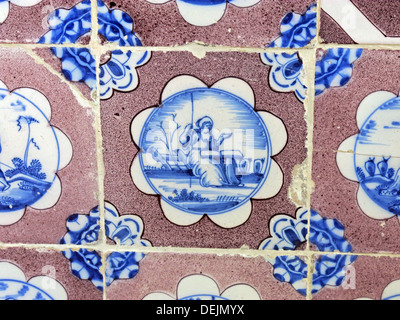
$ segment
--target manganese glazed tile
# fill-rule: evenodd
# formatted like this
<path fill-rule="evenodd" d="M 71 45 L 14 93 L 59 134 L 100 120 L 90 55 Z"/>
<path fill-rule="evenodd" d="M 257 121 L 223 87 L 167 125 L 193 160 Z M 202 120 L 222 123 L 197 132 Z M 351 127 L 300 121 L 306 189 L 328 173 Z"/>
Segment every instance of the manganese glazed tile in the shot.
<path fill-rule="evenodd" d="M 239 256 L 220 256 L 208 254 L 192 254 L 150 253 L 141 261 L 138 274 L 133 278 L 128 280 L 114 281 L 106 290 L 107 299 L 112 300 L 116 299 L 129 300 L 194 300 L 199 299 L 214 300 L 303 300 L 304 296 L 300 294 L 290 285 L 282 282 L 273 276 L 272 267 L 262 258 L 247 258 Z M 160 277 L 152 277 L 155 272 Z"/>
<path fill-rule="evenodd" d="M 288 1 L 254 0 L 227 0 L 209 1 L 168 0 L 110 1 L 106 0 L 105 4 L 110 7 L 121 9 L 129 14 L 135 20 L 135 30 L 145 41 L 146 45 L 155 46 L 170 46 L 181 45 L 197 41 L 212 45 L 220 45 L 238 47 L 265 47 L 278 37 L 280 32 L 286 32 L 289 26 L 295 26 L 300 20 L 296 18 L 294 24 L 286 25 L 287 21 L 292 19 L 294 13 L 299 16 L 305 13 L 309 6 L 313 5 L 314 1 L 304 1 L 292 0 Z M 296 35 L 301 36 L 301 29 L 306 28 L 307 24 L 300 24 L 301 28 L 292 29 L 300 32 Z M 284 26 L 280 27 L 283 20 Z"/>
<path fill-rule="evenodd" d="M 81 105 L 65 83 L 47 69 L 44 65 L 36 64 L 34 56 L 20 49 L 0 49 L 1 108 L 2 115 L 0 157 L 1 225 L 0 242 L 34 243 L 57 243 L 65 227 L 66 219 L 71 213 L 82 210 L 86 211 L 98 204 L 97 195 L 98 188 L 97 179 L 96 145 L 93 113 L 90 107 Z M 79 133 L 77 127 L 81 128 Z"/>
<path fill-rule="evenodd" d="M 0 0 L 0 300 L 253 300 L 394 300 L 400 298 L 400 274 L 396 274 L 400 255 L 400 153 L 398 146 L 400 127 L 400 24 L 398 20 L 400 0 L 117 0 Z"/>
<path fill-rule="evenodd" d="M 305 139 L 304 107 L 293 93 L 280 94 L 270 89 L 268 80 L 271 67 L 263 64 L 258 54 L 234 53 L 211 53 L 201 60 L 188 52 L 168 53 L 153 52 L 151 61 L 141 68 L 141 86 L 131 93 L 115 93 L 111 99 L 101 101 L 105 171 L 105 198 L 125 213 L 140 211 L 146 227 L 144 235 L 155 245 L 168 245 L 211 247 L 239 247 L 243 245 L 257 247 L 259 238 L 253 236 L 256 228 L 262 238 L 265 234 L 260 226 L 267 225 L 268 217 L 284 208 L 293 212 L 296 208 L 288 197 L 288 190 L 292 181 L 292 172 L 295 166 L 302 164 L 306 156 Z M 118 150 L 126 150 L 125 156 L 120 158 Z M 297 118 L 289 117 L 288 109 Z M 229 229 L 238 228 L 234 235 Z M 158 74 L 156 80 L 151 74 Z"/>
<path fill-rule="evenodd" d="M 0 250 L 0 300 L 102 300 L 103 296 L 102 292 L 96 288 L 89 282 L 82 281 L 72 274 L 69 265 L 68 260 L 64 258 L 61 252 L 53 250 L 36 249 L 9 248 Z"/>
<path fill-rule="evenodd" d="M 346 271 L 346 279 L 342 286 L 326 288 L 322 290 L 317 294 L 312 297 L 316 300 L 399 300 L 400 290 L 399 276 L 397 270 L 400 262 L 399 258 L 381 257 L 375 257 L 359 256 L 353 264 Z"/>
<path fill-rule="evenodd" d="M 19 0 L 2 0 L 0 3 L 0 42 L 7 43 L 36 43 L 46 32 L 49 28 L 48 18 L 52 12 L 59 8 L 66 9 L 76 5 L 81 1 L 77 0 L 27 0 L 23 1 Z"/>
<path fill-rule="evenodd" d="M 400 8 L 400 1 L 396 0 L 391 2 L 380 0 L 375 1 L 359 0 L 321 0 L 321 22 L 320 37 L 323 42 L 345 44 L 400 44 L 400 25 L 396 16 Z"/>

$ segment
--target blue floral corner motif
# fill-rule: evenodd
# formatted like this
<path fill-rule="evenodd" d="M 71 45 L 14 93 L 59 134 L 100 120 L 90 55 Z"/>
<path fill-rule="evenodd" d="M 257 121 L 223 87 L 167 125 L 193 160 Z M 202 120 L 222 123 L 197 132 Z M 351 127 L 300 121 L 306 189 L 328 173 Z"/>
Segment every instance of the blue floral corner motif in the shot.
<path fill-rule="evenodd" d="M 363 49 L 355 49 L 336 48 L 332 49 L 329 49 L 326 53 L 316 64 L 315 87 L 315 95 L 317 96 L 321 94 L 326 90 L 332 87 L 341 87 L 346 85 L 350 81 L 353 70 L 353 63 L 362 56 Z"/>
<path fill-rule="evenodd" d="M 307 87 L 304 85 L 302 77 L 303 69 L 303 64 L 297 52 L 293 54 L 283 53 L 268 53 L 261 54 L 261 60 L 266 64 L 272 66 L 270 73 L 269 82 L 272 89 L 278 92 L 294 92 L 300 101 L 305 101 Z M 311 5 L 304 14 L 289 13 L 283 18 L 281 24 L 281 34 L 279 38 L 272 42 L 269 46 L 271 48 L 302 48 L 309 44 L 315 37 L 317 33 L 317 22 L 316 5 Z"/>
<path fill-rule="evenodd" d="M 140 238 L 143 232 L 143 222 L 138 216 L 126 215 L 120 217 L 116 209 L 110 204 L 106 202 L 105 213 L 105 228 L 107 237 L 120 245 L 150 247 L 151 243 Z M 60 240 L 60 244 L 87 245 L 96 242 L 98 239 L 100 227 L 100 218 L 99 207 L 92 209 L 89 215 L 73 214 L 67 220 L 67 234 Z M 81 249 L 77 251 L 67 250 L 62 252 L 71 262 L 72 273 L 81 279 L 90 280 L 99 290 L 103 290 L 103 276 L 100 270 L 102 266 L 101 257 L 97 252 L 86 249 Z M 113 252 L 106 258 L 106 285 L 109 286 L 114 280 L 121 279 L 131 279 L 136 275 L 139 269 L 139 262 L 146 256 L 142 253 L 130 252 Z"/>
<path fill-rule="evenodd" d="M 138 86 L 138 77 L 136 68 L 147 63 L 151 56 L 149 51 L 130 51 L 114 50 L 107 62 L 100 65 L 99 79 L 100 85 L 100 99 L 108 99 L 113 95 L 113 91 L 130 92 Z M 91 35 L 91 0 L 85 0 L 69 10 L 59 9 L 53 12 L 49 18 L 50 31 L 45 34 L 38 43 L 57 44 L 76 44 L 80 38 Z M 134 20 L 126 13 L 120 10 L 110 10 L 102 1 L 97 0 L 98 12 L 99 34 L 107 41 L 123 46 L 137 47 L 142 46 L 142 42 L 133 30 Z M 92 90 L 96 90 L 96 61 L 88 48 L 74 48 L 58 47 L 51 50 L 62 62 L 62 70 L 66 78 L 70 81 L 86 83 Z"/>
<path fill-rule="evenodd" d="M 286 215 L 279 215 L 272 218 L 270 222 L 270 229 L 271 237 L 263 241 L 260 246 L 260 250 L 295 250 L 307 241 L 308 229 L 308 219 L 310 214 L 310 227 L 309 242 L 317 247 L 319 251 L 332 253 L 336 251 L 346 253 L 352 253 L 352 248 L 348 241 L 344 238 L 344 228 L 342 224 L 335 219 L 329 219 L 323 218 L 316 212 L 299 209 L 296 215 L 296 219 Z M 327 285 L 332 286 L 340 286 L 344 280 L 346 275 L 345 270 L 347 266 L 355 261 L 357 256 L 328 254 L 320 257 L 315 263 L 315 269 L 312 278 L 313 279 L 311 293 L 315 294 Z M 281 256 L 267 260 L 274 266 L 274 275 L 279 281 L 291 283 L 294 288 L 302 295 L 306 295 L 307 291 L 307 282 L 308 268 L 306 263 L 298 257 L 288 256 Z"/>

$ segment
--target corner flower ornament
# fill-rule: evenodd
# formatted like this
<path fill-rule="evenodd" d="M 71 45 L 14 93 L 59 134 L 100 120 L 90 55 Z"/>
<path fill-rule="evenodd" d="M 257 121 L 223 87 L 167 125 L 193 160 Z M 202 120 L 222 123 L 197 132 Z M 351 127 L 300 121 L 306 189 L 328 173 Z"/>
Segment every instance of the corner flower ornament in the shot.
<path fill-rule="evenodd" d="M 71 159 L 73 151 L 71 143 L 65 134 L 51 125 L 51 106 L 46 97 L 40 92 L 30 88 L 19 88 L 13 91 L 9 91 L 4 83 L 0 82 L 0 225 L 5 226 L 18 222 L 24 215 L 27 207 L 40 210 L 51 208 L 58 202 L 62 191 L 61 183 L 57 175 L 58 171 L 67 166 Z"/>
<path fill-rule="evenodd" d="M 196 26 L 209 26 L 215 24 L 223 17 L 228 3 L 234 5 L 238 7 L 250 7 L 260 2 L 262 0 L 176 0 L 179 11 L 184 19 L 189 23 Z M 170 0 L 146 0 L 149 2 L 155 4 L 162 4 L 172 1 Z"/>
<path fill-rule="evenodd" d="M 400 218 L 400 153 L 397 145 L 400 140 L 400 97 L 391 92 L 379 91 L 371 94 L 362 101 L 357 111 L 357 124 L 359 133 L 346 139 L 340 146 L 337 155 L 337 164 L 344 177 L 360 184 L 357 195 L 357 199 L 359 206 L 364 213 L 372 219 L 383 220 L 395 217 Z"/>
<path fill-rule="evenodd" d="M 41 2 L 43 0 L 0 0 L 0 24 L 4 22 L 7 18 L 9 14 L 10 9 L 10 5 L 14 5 L 24 7 L 30 7 L 35 5 Z"/>
<path fill-rule="evenodd" d="M 315 263 L 314 272 L 312 276 L 312 294 L 316 293 L 326 286 L 337 286 L 341 285 L 345 278 L 346 273 L 345 268 L 356 260 L 356 256 L 351 256 L 332 254 L 333 252 L 352 253 L 352 248 L 348 241 L 344 238 L 344 227 L 338 220 L 322 218 L 317 212 L 299 208 L 296 213 L 296 219 L 287 215 L 278 215 L 273 217 L 270 221 L 270 231 L 271 237 L 263 241 L 260 245 L 260 250 L 295 250 L 302 244 L 306 243 L 308 234 L 310 243 L 314 245 L 322 252 L 327 252 L 330 254 L 321 255 Z M 306 295 L 307 289 L 308 266 L 301 258 L 294 256 L 280 256 L 273 258 L 265 259 L 274 266 L 274 274 L 275 278 L 282 282 L 289 282 L 301 295 Z M 310 215 L 310 231 L 308 231 L 308 219 Z"/>
<path fill-rule="evenodd" d="M 113 50 L 109 60 L 100 65 L 100 99 L 108 99 L 113 95 L 113 91 L 130 92 L 138 86 L 139 81 L 136 68 L 143 65 L 149 61 L 151 54 L 147 51 L 131 51 Z M 58 9 L 49 16 L 49 21 L 50 30 L 40 39 L 38 43 L 57 44 L 77 43 L 80 38 L 90 35 L 91 29 L 91 0 L 84 0 L 69 10 L 63 9 Z M 133 30 L 133 19 L 126 13 L 120 10 L 109 10 L 102 0 L 97 0 L 99 31 L 99 35 L 103 36 L 105 40 L 123 46 L 142 46 L 141 40 Z M 92 90 L 96 90 L 96 65 L 95 60 L 88 48 L 72 48 L 59 47 L 52 48 L 53 54 L 62 60 L 62 70 L 66 78 L 71 81 L 85 82 Z"/>
<path fill-rule="evenodd" d="M 246 284 L 237 284 L 228 288 L 221 293 L 217 283 L 211 278 L 207 276 L 198 274 L 194 274 L 186 277 L 181 280 L 178 285 L 177 288 L 176 298 L 164 293 L 151 293 L 144 297 L 143 300 L 217 300 L 260 300 L 260 297 L 257 291 L 252 287 Z"/>
<path fill-rule="evenodd" d="M 245 223 L 252 211 L 251 199 L 267 199 L 275 196 L 281 189 L 283 182 L 283 174 L 279 166 L 271 157 L 279 153 L 285 147 L 287 140 L 286 128 L 281 120 L 268 112 L 254 110 L 255 98 L 251 88 L 245 81 L 235 78 L 225 78 L 209 87 L 197 78 L 190 76 L 178 76 L 167 84 L 162 94 L 160 107 L 146 109 L 135 117 L 131 126 L 133 141 L 141 148 L 132 164 L 131 175 L 136 186 L 145 194 L 161 195 L 161 207 L 166 217 L 175 224 L 185 226 L 196 224 L 205 214 L 215 223 L 224 228 L 233 228 Z"/>
<path fill-rule="evenodd" d="M 294 91 L 297 97 L 300 101 L 304 101 L 306 97 L 306 92 L 307 88 L 304 84 L 303 77 L 303 64 L 297 52 L 293 54 L 283 53 L 268 53 L 261 54 L 261 58 L 262 62 L 272 67 L 270 73 L 269 82 L 272 89 L 278 92 L 290 92 Z M 312 39 L 314 39 L 317 33 L 317 20 L 316 5 L 311 5 L 304 14 L 298 14 L 290 12 L 281 20 L 281 34 L 279 38 L 272 42 L 269 46 L 271 48 L 302 48 L 309 44 Z"/>
<path fill-rule="evenodd" d="M 140 239 L 144 229 L 143 223 L 140 217 L 133 215 L 126 215 L 120 216 L 116 208 L 111 204 L 107 202 L 105 205 L 105 227 L 106 235 L 109 239 L 122 246 L 151 247 L 150 241 Z M 100 215 L 99 208 L 97 207 L 92 209 L 89 215 L 72 214 L 67 221 L 67 234 L 60 240 L 60 244 L 86 245 L 95 243 L 98 239 L 100 227 Z M 72 273 L 79 278 L 85 280 L 90 280 L 99 290 L 103 290 L 103 276 L 101 270 L 102 264 L 100 255 L 92 250 L 84 249 L 80 249 L 76 251 L 70 249 L 63 251 L 64 256 L 71 261 Z M 107 287 L 116 279 L 130 279 L 135 277 L 139 270 L 139 263 L 144 257 L 145 253 L 129 252 L 114 252 L 107 256 L 105 272 Z"/>

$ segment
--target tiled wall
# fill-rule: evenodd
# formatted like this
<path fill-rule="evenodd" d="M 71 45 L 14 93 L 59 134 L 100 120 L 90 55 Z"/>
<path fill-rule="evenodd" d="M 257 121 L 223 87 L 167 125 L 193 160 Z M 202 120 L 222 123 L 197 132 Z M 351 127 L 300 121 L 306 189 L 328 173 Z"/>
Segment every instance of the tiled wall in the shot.
<path fill-rule="evenodd" d="M 400 136 L 400 21 L 400 1 L 334 0 L 169 0 L 28 0 L 0 0 L 0 299 L 240 299 L 282 300 L 393 299 L 400 297 L 400 223 L 399 147 Z"/>

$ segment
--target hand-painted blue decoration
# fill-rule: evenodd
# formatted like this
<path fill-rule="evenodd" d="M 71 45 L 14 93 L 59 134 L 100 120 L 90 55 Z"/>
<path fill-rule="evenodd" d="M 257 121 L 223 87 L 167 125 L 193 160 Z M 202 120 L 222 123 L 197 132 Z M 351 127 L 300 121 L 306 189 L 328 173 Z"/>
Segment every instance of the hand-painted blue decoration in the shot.
<path fill-rule="evenodd" d="M 211 278 L 205 275 L 195 274 L 193 275 L 187 276 L 180 281 L 177 287 L 176 298 L 164 293 L 157 292 L 149 294 L 142 300 L 213 300 L 217 301 L 238 300 L 260 300 L 260 297 L 257 291 L 252 287 L 246 284 L 237 284 L 228 288 L 221 293 L 217 283 Z"/>
<path fill-rule="evenodd" d="M 321 59 L 317 61 L 316 65 L 315 86 L 315 95 L 320 95 L 326 90 L 332 87 L 341 87 L 346 85 L 350 81 L 353 70 L 353 63 L 360 58 L 363 52 L 363 49 L 355 49 L 335 48 L 333 49 L 329 49 Z"/>
<path fill-rule="evenodd" d="M 196 224 L 206 213 L 215 223 L 225 227 L 233 227 L 241 224 L 247 220 L 251 212 L 250 198 L 269 198 L 277 194 L 282 184 L 282 172 L 271 157 L 286 145 L 286 131 L 282 121 L 267 112 L 254 112 L 254 93 L 247 83 L 241 80 L 231 78 L 222 80 L 210 88 L 196 78 L 188 76 L 181 76 L 172 80 L 164 90 L 162 105 L 158 108 L 148 109 L 135 118 L 132 124 L 133 137 L 140 147 L 142 151 L 135 160 L 132 169 L 132 177 L 137 185 L 146 193 L 160 194 L 162 198 L 162 206 L 165 213 L 170 220 L 180 225 Z"/>
<path fill-rule="evenodd" d="M 381 299 L 382 300 L 386 301 L 391 300 L 400 300 L 400 280 L 395 280 L 393 281 L 387 285 L 382 294 Z M 373 300 L 373 299 L 365 297 L 356 299 L 357 300 Z"/>
<path fill-rule="evenodd" d="M 61 193 L 61 185 L 56 173 L 68 164 L 72 156 L 72 147 L 67 137 L 59 130 L 51 126 L 50 122 L 51 114 L 51 108 L 47 98 L 37 91 L 29 88 L 19 88 L 11 93 L 0 80 L 0 225 L 10 225 L 20 220 L 25 212 L 25 207 L 30 206 L 37 209 L 46 209 L 52 207 L 58 200 Z"/>
<path fill-rule="evenodd" d="M 46 276 L 39 276 L 32 278 L 28 281 L 27 280 L 24 273 L 20 268 L 13 264 L 8 262 L 0 262 L 0 300 L 67 300 L 67 294 L 63 286 L 58 281 Z"/>
<path fill-rule="evenodd" d="M 143 246 L 147 247 L 151 246 L 150 242 L 140 239 L 143 232 L 143 222 L 138 216 L 126 215 L 120 217 L 115 207 L 108 203 L 106 203 L 105 229 L 107 237 L 120 245 L 139 246 Z M 60 244 L 69 244 L 80 245 L 91 244 L 97 241 L 100 228 L 100 218 L 98 206 L 90 211 L 89 216 L 76 214 L 69 217 L 67 221 L 67 227 L 68 233 L 60 240 Z M 99 290 L 103 290 L 103 276 L 100 269 L 102 265 L 101 256 L 97 253 L 93 251 L 85 249 L 80 249 L 79 251 L 67 250 L 62 253 L 71 261 L 72 273 L 81 279 L 90 280 Z M 143 253 L 129 252 L 113 252 L 106 258 L 106 285 L 109 286 L 115 279 L 131 279 L 136 275 L 139 269 L 139 261 L 143 259 L 145 255 Z"/>
<path fill-rule="evenodd" d="M 398 149 L 398 141 L 400 141 L 400 98 L 392 93 L 383 91 L 373 93 L 366 97 L 360 105 L 357 114 L 357 123 L 360 133 L 345 140 L 339 148 L 351 153 L 338 152 L 337 163 L 343 175 L 348 179 L 359 182 L 361 187 L 357 196 L 360 207 L 369 217 L 380 220 L 388 219 L 396 216 L 400 218 L 400 153 Z"/>
<path fill-rule="evenodd" d="M 306 92 L 307 88 L 303 82 L 303 64 L 297 52 L 293 54 L 283 53 L 264 53 L 260 55 L 263 63 L 272 66 L 269 81 L 272 89 L 279 92 L 294 92 L 300 101 L 304 101 L 306 97 Z M 317 31 L 317 22 L 316 5 L 311 5 L 304 14 L 289 13 L 282 19 L 281 26 L 281 36 L 270 44 L 269 47 L 274 48 L 301 48 L 307 45 L 315 38 Z"/>
<path fill-rule="evenodd" d="M 272 218 L 270 222 L 270 231 L 271 237 L 261 243 L 260 249 L 265 250 L 295 250 L 307 241 L 309 212 L 303 209 L 299 209 L 296 214 L 296 219 L 286 215 L 279 215 Z M 344 237 L 344 228 L 340 222 L 335 219 L 330 219 L 322 218 L 316 211 L 311 211 L 309 240 L 311 244 L 315 245 L 320 252 L 352 252 L 352 247 Z M 352 256 L 328 254 L 321 256 L 315 263 L 315 269 L 313 275 L 313 285 L 311 291 L 313 295 L 326 286 L 340 286 L 345 278 L 345 267 L 355 261 L 356 256 Z M 303 295 L 306 295 L 307 289 L 307 265 L 303 260 L 298 257 L 288 256 L 281 256 L 267 260 L 274 266 L 274 275 L 279 281 L 291 283 L 296 290 Z"/>
<path fill-rule="evenodd" d="M 115 50 L 108 61 L 100 66 L 100 71 L 99 75 L 100 83 L 100 95 L 101 99 L 107 99 L 111 97 L 114 90 L 125 92 L 133 91 L 138 86 L 138 77 L 136 68 L 148 62 L 151 54 L 147 51 L 137 52 L 129 51 Z M 91 0 L 85 0 L 69 10 L 59 9 L 52 13 L 49 18 L 50 31 L 43 36 L 38 43 L 58 44 L 76 43 L 83 37 L 90 35 L 91 29 Z M 109 10 L 101 0 L 97 0 L 98 12 L 99 33 L 106 41 L 118 44 L 118 46 L 142 46 L 140 39 L 133 31 L 133 20 L 128 14 L 120 10 Z M 85 82 L 92 90 L 96 90 L 96 65 L 95 60 L 89 50 L 85 48 L 62 48 L 52 48 L 53 53 L 62 60 L 62 69 L 64 74 L 68 80 Z"/>
<path fill-rule="evenodd" d="M 30 7 L 35 5 L 41 2 L 43 0 L 0 0 L 0 24 L 2 24 L 7 18 L 9 14 L 10 8 L 10 4 L 18 6 L 26 7 Z"/>
<path fill-rule="evenodd" d="M 229 3 L 238 7 L 249 7 L 255 5 L 262 0 L 176 0 L 176 3 L 181 14 L 184 19 L 189 23 L 196 26 L 209 26 L 214 24 L 218 22 L 223 16 L 225 12 L 228 3 Z M 146 0 L 149 2 L 156 4 L 162 4 L 168 2 L 172 0 Z"/>

